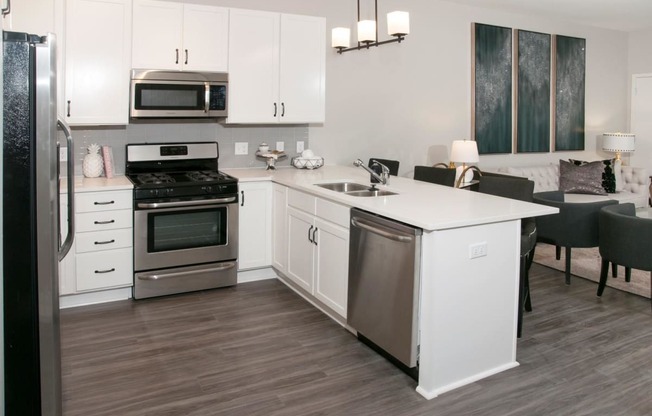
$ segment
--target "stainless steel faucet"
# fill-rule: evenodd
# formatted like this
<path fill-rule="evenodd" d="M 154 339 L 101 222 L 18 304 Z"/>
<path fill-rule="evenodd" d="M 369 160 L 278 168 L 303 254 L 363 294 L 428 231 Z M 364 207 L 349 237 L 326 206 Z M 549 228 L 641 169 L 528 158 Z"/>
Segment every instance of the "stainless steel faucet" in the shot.
<path fill-rule="evenodd" d="M 371 176 L 373 178 L 380 183 L 384 185 L 389 184 L 389 180 L 390 172 L 388 167 L 381 163 L 375 160 L 372 162 L 372 166 L 380 166 L 381 170 L 380 176 L 373 170 L 365 165 L 363 161 L 358 159 L 353 162 L 354 166 L 361 167 L 367 171 Z"/>

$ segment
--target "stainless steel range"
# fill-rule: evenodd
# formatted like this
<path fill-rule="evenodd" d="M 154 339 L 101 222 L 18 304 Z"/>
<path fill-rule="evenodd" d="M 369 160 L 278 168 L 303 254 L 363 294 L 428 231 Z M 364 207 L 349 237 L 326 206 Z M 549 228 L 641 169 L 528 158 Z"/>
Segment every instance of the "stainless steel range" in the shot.
<path fill-rule="evenodd" d="M 126 176 L 134 183 L 134 282 L 133 297 L 137 299 L 235 285 L 237 278 L 238 232 L 238 180 L 218 171 L 218 145 L 215 141 L 172 144 L 127 144 L 126 155 Z"/>

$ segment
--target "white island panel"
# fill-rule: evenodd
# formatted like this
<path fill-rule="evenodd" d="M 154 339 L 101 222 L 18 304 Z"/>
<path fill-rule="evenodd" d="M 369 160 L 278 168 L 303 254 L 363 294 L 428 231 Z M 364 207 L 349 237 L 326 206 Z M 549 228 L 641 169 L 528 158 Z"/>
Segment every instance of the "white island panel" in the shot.
<path fill-rule="evenodd" d="M 503 222 L 424 233 L 422 241 L 422 264 L 420 322 L 421 339 L 420 348 L 420 366 L 418 392 L 429 399 L 445 392 L 518 365 L 516 361 L 516 340 L 520 246 L 520 219 Z M 487 243 L 487 256 L 470 259 L 469 246 L 478 243 Z"/>

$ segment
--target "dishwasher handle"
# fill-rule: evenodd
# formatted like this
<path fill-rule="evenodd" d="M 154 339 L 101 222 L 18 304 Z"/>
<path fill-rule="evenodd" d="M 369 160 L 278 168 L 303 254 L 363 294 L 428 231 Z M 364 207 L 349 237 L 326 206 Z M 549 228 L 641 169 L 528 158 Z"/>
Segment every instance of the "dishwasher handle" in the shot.
<path fill-rule="evenodd" d="M 406 243 L 411 243 L 415 237 L 412 236 L 408 236 L 395 233 L 394 230 L 385 228 L 374 223 L 369 222 L 359 217 L 351 217 L 351 224 L 354 226 L 376 234 L 388 239 L 399 242 Z"/>

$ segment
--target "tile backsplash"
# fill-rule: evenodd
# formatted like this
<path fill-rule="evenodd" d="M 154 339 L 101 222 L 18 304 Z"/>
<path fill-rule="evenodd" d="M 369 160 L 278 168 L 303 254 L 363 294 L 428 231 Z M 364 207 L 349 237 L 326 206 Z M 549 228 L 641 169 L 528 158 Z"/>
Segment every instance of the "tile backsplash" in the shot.
<path fill-rule="evenodd" d="M 81 127 L 73 128 L 73 137 L 76 175 L 82 175 L 81 163 L 89 145 L 95 143 L 112 147 L 116 174 L 123 174 L 125 169 L 125 148 L 127 144 L 137 143 L 217 141 L 219 145 L 219 168 L 250 167 L 265 167 L 267 162 L 254 156 L 259 143 L 266 142 L 272 150 L 276 148 L 276 143 L 282 141 L 288 158 L 277 163 L 278 166 L 289 166 L 291 156 L 295 155 L 296 141 L 305 141 L 305 148 L 309 148 L 309 130 L 307 125 L 279 126 L 266 125 L 260 126 L 223 125 L 212 121 L 207 121 L 169 122 L 159 120 L 155 122 L 140 122 L 123 126 Z M 235 142 L 248 142 L 248 155 L 235 155 Z M 60 142 L 66 142 L 61 137 Z"/>

